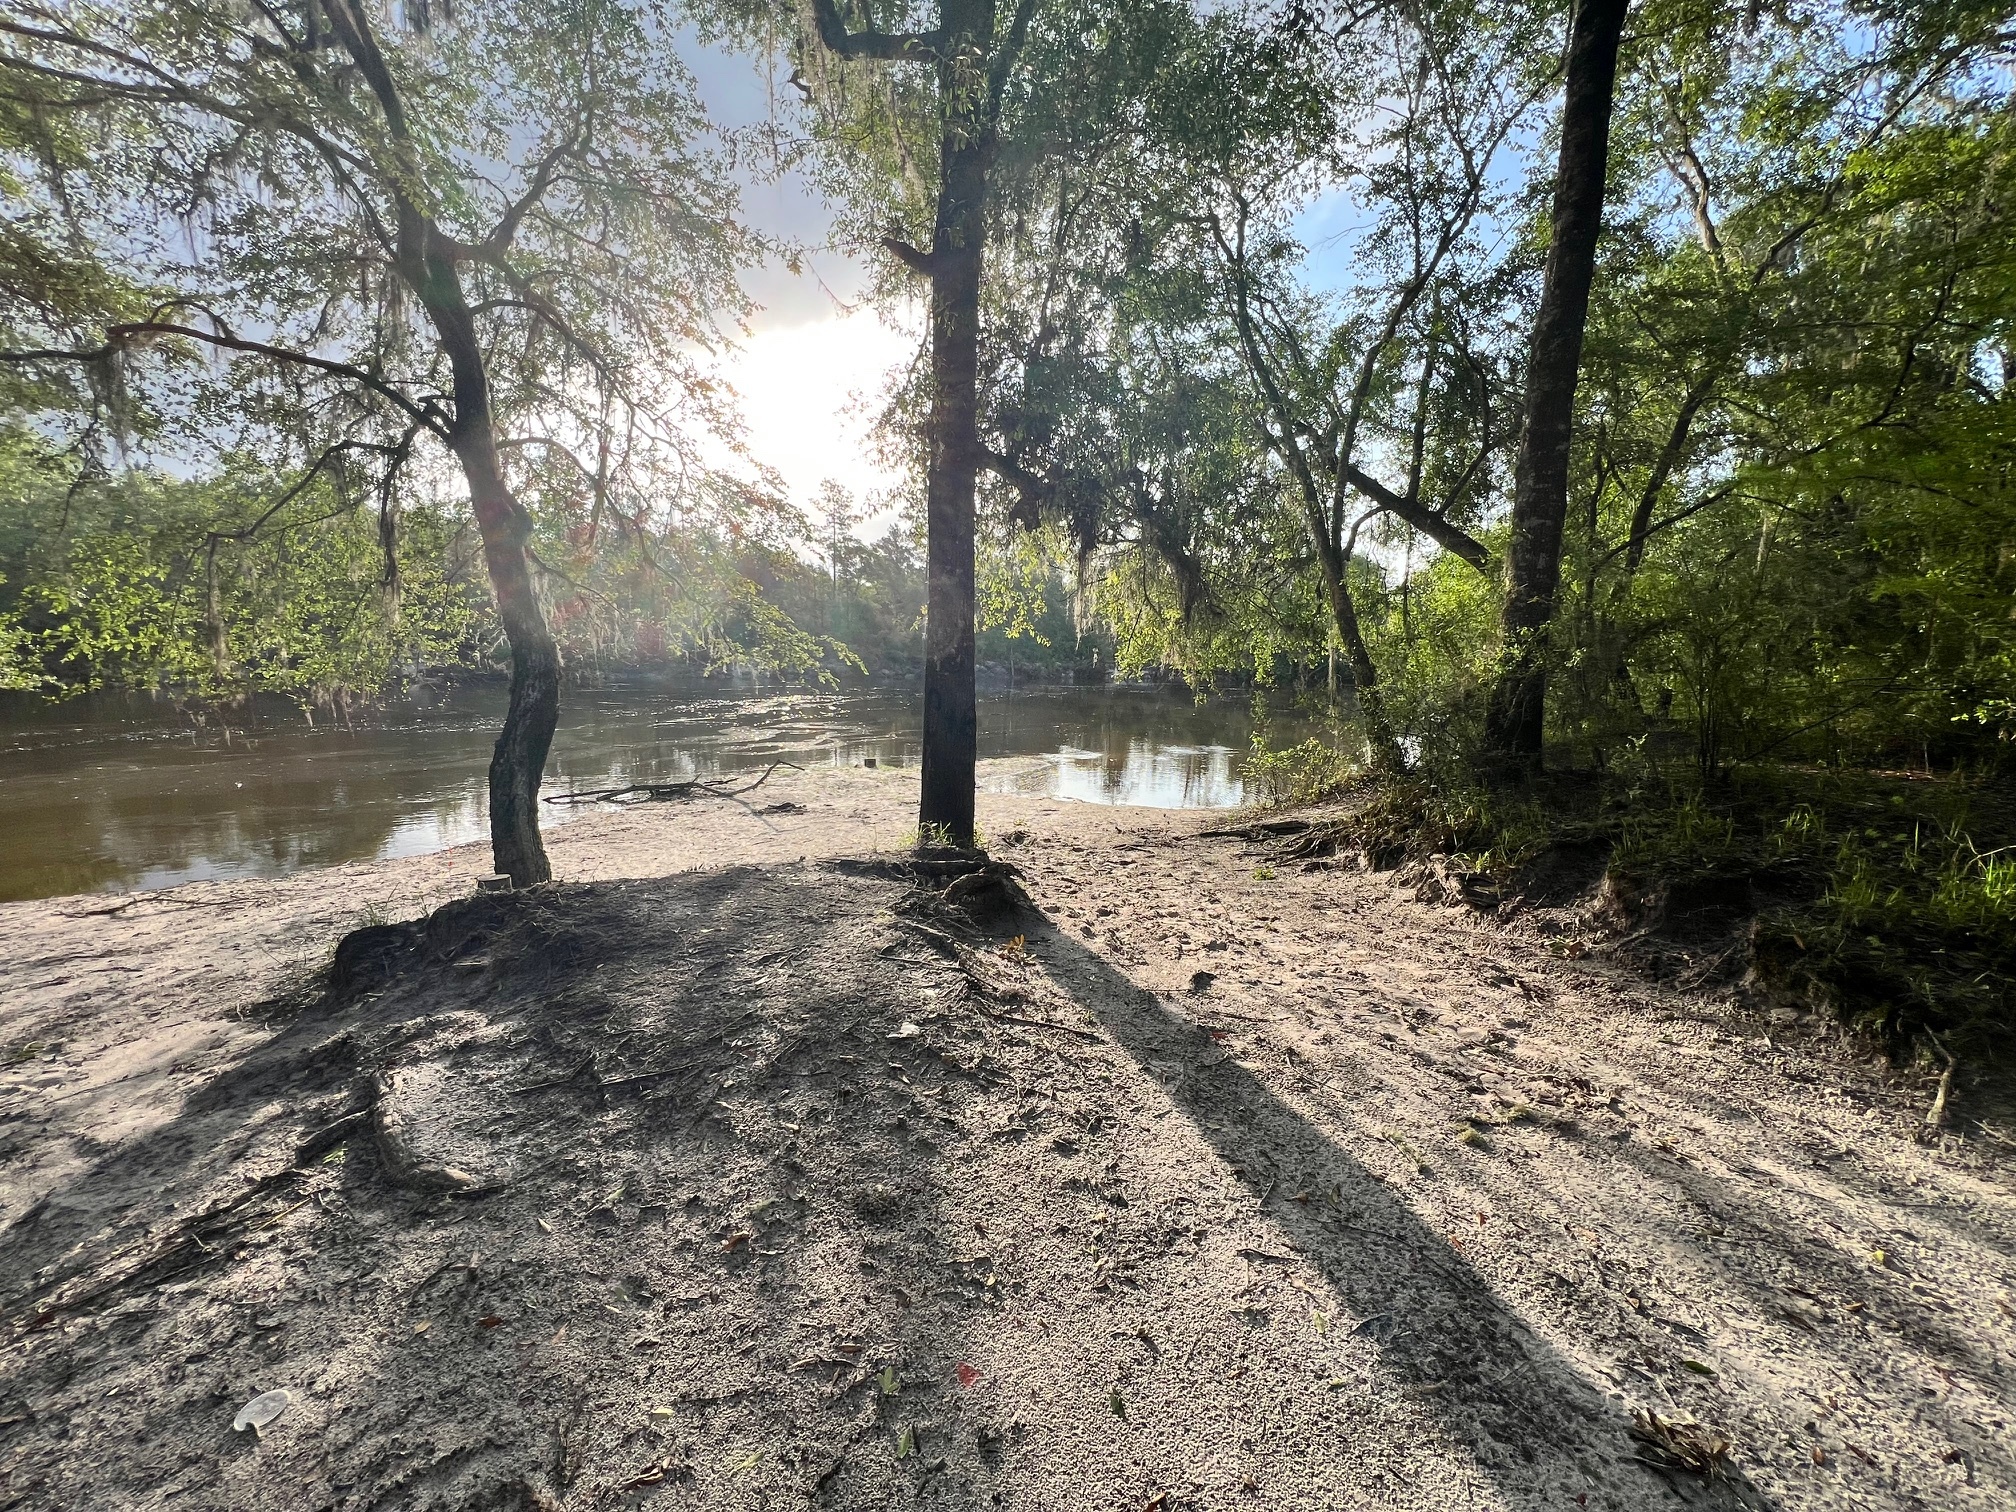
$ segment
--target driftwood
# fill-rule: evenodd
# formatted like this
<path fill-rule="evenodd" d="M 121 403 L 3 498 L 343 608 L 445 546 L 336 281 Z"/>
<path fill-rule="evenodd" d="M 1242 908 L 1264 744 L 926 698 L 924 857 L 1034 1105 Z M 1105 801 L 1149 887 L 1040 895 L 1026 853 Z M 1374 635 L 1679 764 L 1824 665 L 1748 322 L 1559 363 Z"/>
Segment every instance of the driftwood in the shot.
<path fill-rule="evenodd" d="M 1193 838 L 1236 838 L 1252 841 L 1296 835 L 1309 831 L 1313 826 L 1309 820 L 1291 818 L 1287 819 L 1258 821 L 1242 825 L 1204 829 L 1195 832 Z"/>
<path fill-rule="evenodd" d="M 61 915 L 72 920 L 96 917 L 117 917 L 126 910 L 144 903 L 155 903 L 185 907 L 225 907 L 242 906 L 242 899 L 187 899 L 170 896 L 163 892 L 133 894 L 117 904 Z"/>
<path fill-rule="evenodd" d="M 772 763 L 755 781 L 734 787 L 698 778 L 678 783 L 634 784 L 622 787 L 591 790 L 577 790 L 545 796 L 544 802 L 551 804 L 571 804 L 593 802 L 629 804 L 663 801 L 677 801 L 699 796 L 718 798 L 732 798 L 761 786 L 780 767 L 803 770 L 798 764 L 780 761 Z"/>

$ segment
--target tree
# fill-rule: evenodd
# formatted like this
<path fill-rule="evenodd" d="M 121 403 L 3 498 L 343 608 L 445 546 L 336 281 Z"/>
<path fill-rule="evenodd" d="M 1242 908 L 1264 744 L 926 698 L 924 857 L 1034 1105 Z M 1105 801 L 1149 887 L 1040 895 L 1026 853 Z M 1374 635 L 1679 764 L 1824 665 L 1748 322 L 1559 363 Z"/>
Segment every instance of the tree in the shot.
<path fill-rule="evenodd" d="M 68 365 L 131 383 L 204 349 L 235 364 L 187 404 L 193 430 L 239 423 L 300 454 L 306 479 L 332 472 L 348 496 L 376 492 L 391 541 L 400 498 L 432 442 L 453 458 L 474 515 L 512 664 L 510 704 L 488 773 L 494 862 L 520 886 L 551 876 L 539 832 L 537 790 L 558 712 L 560 664 L 527 550 L 534 523 L 515 486 L 536 458 L 562 458 L 601 508 L 628 478 L 668 484 L 683 461 L 682 425 L 718 419 L 695 365 L 712 309 L 734 309 L 733 261 L 745 245 L 716 165 L 694 146 L 702 123 L 684 72 L 665 47 L 655 10 L 623 0 L 578 0 L 562 8 L 506 2 L 436 25 L 425 7 L 390 13 L 368 0 L 304 0 L 239 7 L 188 0 L 147 0 L 121 11 L 31 2 L 0 21 L 0 88 L 25 121 L 66 150 L 12 154 L 22 182 L 36 185 L 35 213 L 161 295 L 143 315 L 101 323 L 93 339 L 15 345 L 3 358 L 15 371 L 50 372 Z"/>
<path fill-rule="evenodd" d="M 935 77 L 939 161 L 930 249 L 926 251 L 892 234 L 882 243 L 907 268 L 930 281 L 929 417 L 926 434 L 927 608 L 919 831 L 967 848 L 973 844 L 977 739 L 974 636 L 975 491 L 982 454 L 978 429 L 980 321 L 989 175 L 1000 146 L 1004 94 L 1026 40 L 1037 0 L 1018 0 L 1004 23 L 993 0 L 938 0 L 935 25 L 916 32 L 850 31 L 834 0 L 814 0 L 819 43 L 838 58 L 930 65 Z"/>
<path fill-rule="evenodd" d="M 1024 507 L 1071 521 L 1082 545 L 1134 535 L 1173 575 L 1185 631 L 1214 571 L 1196 528 L 1207 512 L 1230 506 L 1272 585 L 1251 605 L 1229 577 L 1217 604 L 1270 643 L 1295 617 L 1267 613 L 1311 597 L 1350 666 L 1361 724 L 1380 763 L 1397 768 L 1401 746 L 1382 709 L 1380 673 L 1360 625 L 1356 584 L 1377 572 L 1358 547 L 1390 519 L 1486 573 L 1495 565 L 1477 530 L 1505 427 L 1493 424 L 1490 356 L 1473 350 L 1471 312 L 1485 251 L 1472 231 L 1496 209 L 1499 152 L 1537 94 L 1521 63 L 1532 38 L 1523 19 L 1484 25 L 1465 7 L 1359 17 L 1343 45 L 1255 28 L 1229 15 L 1164 20 L 1160 45 L 1075 116 L 1038 193 L 1018 203 L 996 300 L 1012 302 L 996 324 L 1020 343 L 1002 354 L 997 424 Z M 1293 219 L 1319 193 L 1336 193 L 1362 215 L 1347 294 L 1306 293 Z M 1296 559 L 1273 529 L 1286 508 L 1310 591 L 1282 595 L 1273 566 Z M 1225 429 L 1245 427 L 1243 460 Z"/>
<path fill-rule="evenodd" d="M 1535 768 L 1541 760 L 1546 682 L 1545 640 L 1559 588 L 1576 389 L 1607 183 L 1609 131 L 1623 22 L 1630 0 L 1578 0 L 1571 29 L 1550 237 L 1541 298 L 1533 328 L 1505 567 L 1501 658 L 1486 714 L 1484 743 L 1487 756 Z"/>

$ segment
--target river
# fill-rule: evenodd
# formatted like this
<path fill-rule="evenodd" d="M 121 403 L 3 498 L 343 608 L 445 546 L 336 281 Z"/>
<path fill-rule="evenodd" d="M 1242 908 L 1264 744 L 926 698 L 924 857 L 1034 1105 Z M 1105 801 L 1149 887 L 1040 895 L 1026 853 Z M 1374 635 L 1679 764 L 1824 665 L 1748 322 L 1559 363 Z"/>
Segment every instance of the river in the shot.
<path fill-rule="evenodd" d="M 164 887 L 190 881 L 282 875 L 305 867 L 434 851 L 486 835 L 485 770 L 504 702 L 500 688 L 454 689 L 426 708 L 402 705 L 332 726 L 323 718 L 312 728 L 282 703 L 198 725 L 163 701 L 98 694 L 54 705 L 11 695 L 0 703 L 0 790 L 7 798 L 0 835 L 0 900 Z M 759 769 L 770 762 L 907 767 L 917 762 L 918 700 L 886 691 L 762 695 L 711 688 L 638 687 L 568 690 L 546 777 L 546 793 Z M 1084 802 L 1223 809 L 1242 802 L 1241 758 L 1251 746 L 1253 712 L 1244 700 L 1197 702 L 1180 690 L 1055 687 L 982 698 L 980 756 L 1044 758 L 983 773 L 982 786 L 1010 784 Z M 546 824 L 565 823 L 567 806 L 547 807 Z"/>

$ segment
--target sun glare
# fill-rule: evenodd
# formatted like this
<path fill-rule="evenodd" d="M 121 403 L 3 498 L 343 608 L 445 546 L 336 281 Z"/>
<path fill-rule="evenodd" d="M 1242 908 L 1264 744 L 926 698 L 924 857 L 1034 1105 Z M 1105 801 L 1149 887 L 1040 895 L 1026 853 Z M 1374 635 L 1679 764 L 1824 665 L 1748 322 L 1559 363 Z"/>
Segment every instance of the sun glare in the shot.
<path fill-rule="evenodd" d="M 760 331 L 728 358 L 723 370 L 740 395 L 750 455 L 782 476 L 794 504 L 809 507 L 825 479 L 836 480 L 865 504 L 898 481 L 898 472 L 877 463 L 871 437 L 874 416 L 893 370 L 913 354 L 917 339 L 864 306 L 848 314 Z"/>

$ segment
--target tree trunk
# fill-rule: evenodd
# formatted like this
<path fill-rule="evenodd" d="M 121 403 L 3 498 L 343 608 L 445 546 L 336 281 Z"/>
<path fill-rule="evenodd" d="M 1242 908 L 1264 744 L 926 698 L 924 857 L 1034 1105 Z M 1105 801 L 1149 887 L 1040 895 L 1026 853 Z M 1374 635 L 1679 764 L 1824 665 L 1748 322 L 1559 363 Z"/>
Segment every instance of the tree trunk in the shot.
<path fill-rule="evenodd" d="M 479 430 L 458 437 L 455 447 L 468 483 L 501 620 L 512 654 L 512 675 L 506 716 L 493 751 L 488 774 L 493 866 L 520 887 L 550 880 L 552 873 L 541 839 L 538 794 L 559 711 L 560 656 L 533 590 L 524 546 L 530 530 L 529 517 L 511 493 L 498 468 L 493 433 L 487 422 Z"/>
<path fill-rule="evenodd" d="M 1608 140 L 1620 36 L 1629 0 L 1581 0 L 1574 17 L 1565 90 L 1551 240 L 1529 358 L 1523 431 L 1517 461 L 1503 609 L 1501 661 L 1486 711 L 1486 752 L 1508 764 L 1536 769 L 1541 762 L 1546 684 L 1546 639 L 1559 588 L 1574 400 L 1605 192 Z"/>
<path fill-rule="evenodd" d="M 1307 511 L 1307 524 L 1323 570 L 1326 599 L 1336 632 L 1351 670 L 1356 709 L 1375 766 L 1383 771 L 1398 772 L 1405 767 L 1401 749 L 1386 714 L 1377 671 L 1362 630 L 1348 582 L 1348 558 L 1327 538 L 1319 512 Z"/>
<path fill-rule="evenodd" d="M 1294 415 L 1269 366 L 1255 330 L 1245 279 L 1245 226 L 1243 203 L 1236 245 L 1219 238 L 1234 280 L 1233 318 L 1249 368 L 1279 426 L 1279 435 L 1263 431 L 1294 477 L 1302 499 L 1304 524 L 1323 575 L 1326 605 L 1353 673 L 1355 707 L 1375 764 L 1385 770 L 1398 772 L 1404 764 L 1401 749 L 1385 716 L 1376 667 L 1362 633 L 1348 581 L 1348 560 L 1325 513 L 1323 493 L 1295 431 Z"/>
<path fill-rule="evenodd" d="M 986 175 L 993 140 L 966 72 L 971 63 L 955 57 L 939 64 L 939 95 L 945 123 L 941 136 L 941 177 L 931 254 L 931 409 L 927 482 L 928 591 L 919 819 L 920 837 L 973 846 L 977 744 L 974 631 L 975 493 L 979 451 L 977 420 L 978 347 Z M 945 5 L 946 35 L 992 39 L 993 5 Z"/>
<path fill-rule="evenodd" d="M 334 32 L 379 101 L 391 139 L 401 148 L 401 177 L 390 187 L 396 210 L 396 263 L 401 279 L 421 301 L 452 369 L 453 419 L 445 434 L 465 476 L 513 665 L 509 705 L 488 772 L 494 867 L 520 887 L 546 881 L 552 876 L 539 831 L 538 790 L 558 714 L 559 656 L 533 591 L 525 549 L 532 522 L 503 477 L 496 448 L 495 422 L 482 347 L 457 267 L 458 246 L 443 235 L 416 195 L 421 179 L 420 158 L 411 151 L 404 101 L 377 44 L 364 9 L 353 0 L 333 0 L 325 10 Z"/>
<path fill-rule="evenodd" d="M 538 792 L 559 712 L 559 654 L 533 589 L 525 547 L 531 532 L 531 518 L 512 492 L 500 467 L 486 370 L 473 319 L 451 256 L 434 244 L 425 259 L 418 290 L 452 367 L 455 414 L 449 442 L 464 472 L 503 629 L 513 657 L 508 709 L 489 766 L 489 806 L 494 868 L 520 887 L 550 880 L 552 871 L 541 839 Z"/>

